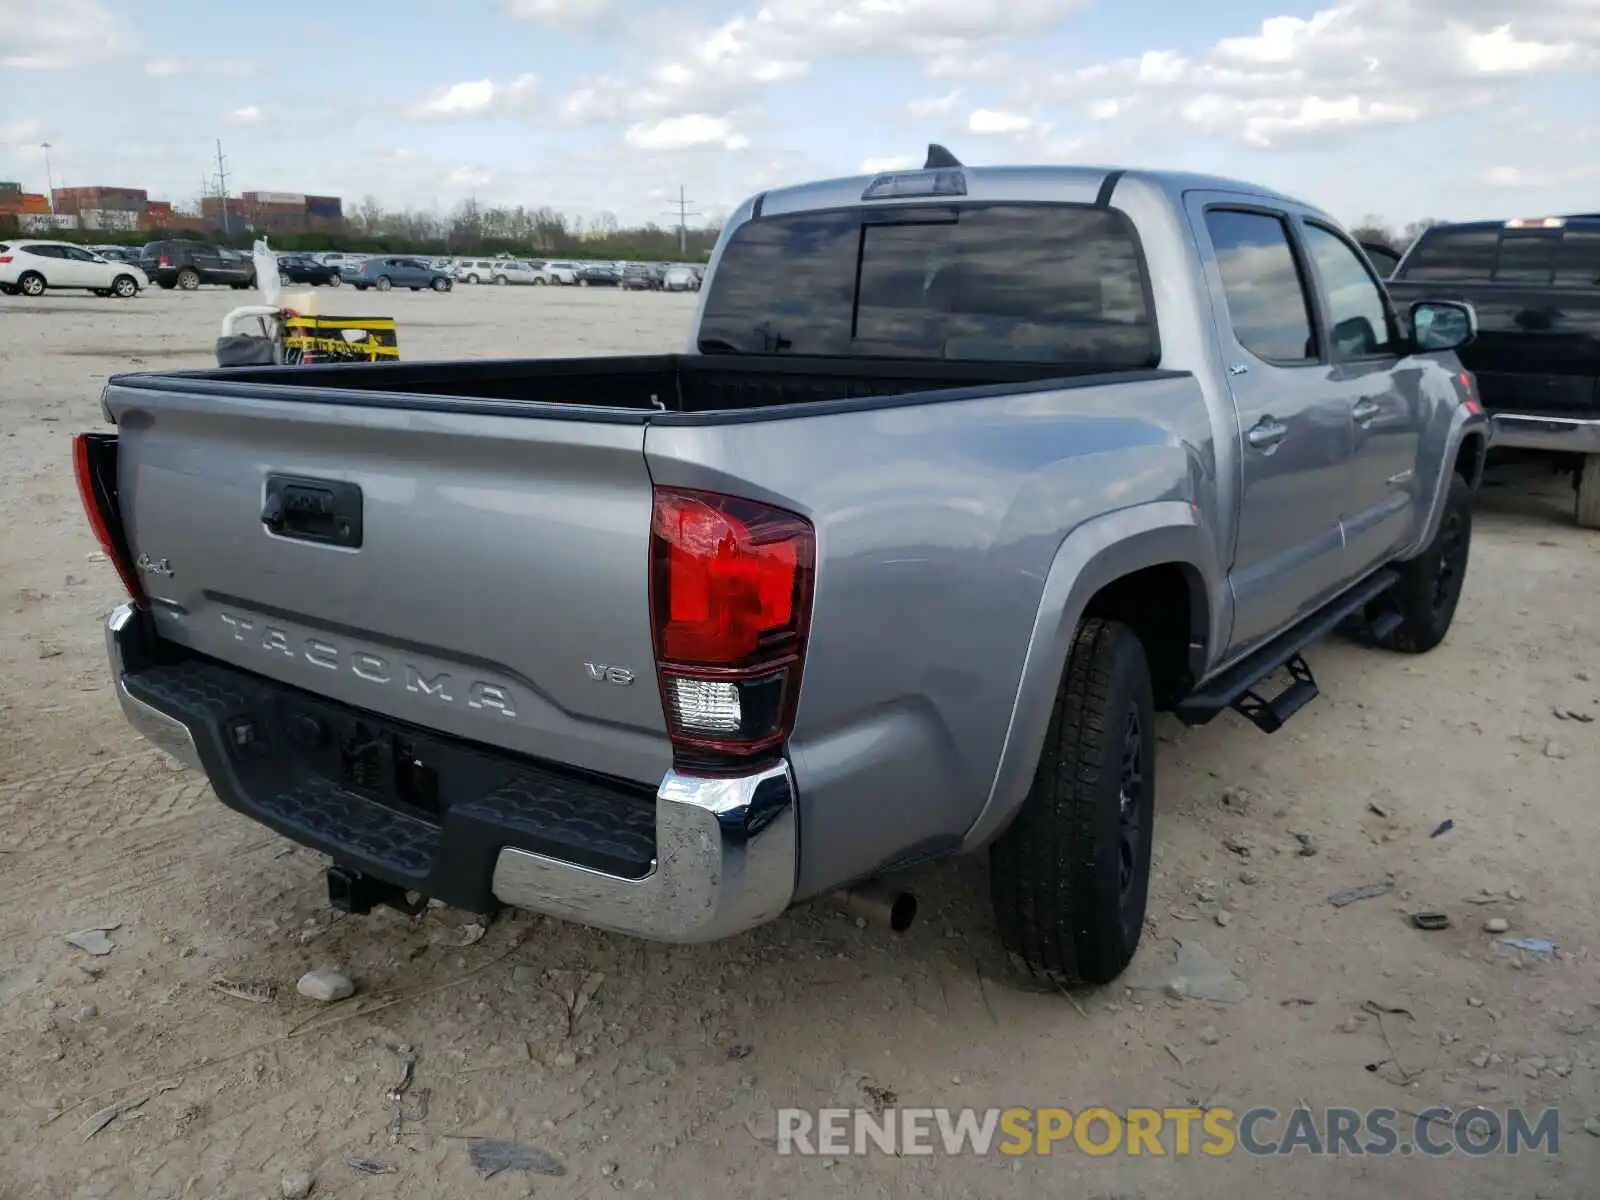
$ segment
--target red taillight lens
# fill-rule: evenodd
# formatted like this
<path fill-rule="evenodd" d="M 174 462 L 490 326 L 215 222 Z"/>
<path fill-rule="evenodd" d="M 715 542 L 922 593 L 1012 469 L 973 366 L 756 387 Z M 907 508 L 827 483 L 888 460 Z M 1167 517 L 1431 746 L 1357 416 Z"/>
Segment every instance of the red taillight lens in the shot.
<path fill-rule="evenodd" d="M 171 266 L 171 261 L 169 257 L 164 255 L 159 258 L 158 266 L 164 268 Z"/>
<path fill-rule="evenodd" d="M 140 581 L 120 534 L 120 519 L 116 511 L 116 439 L 114 435 L 77 434 L 73 446 L 75 474 L 80 498 L 87 520 L 102 550 L 113 563 L 129 597 L 136 602 L 144 603 L 146 598 Z"/>
<path fill-rule="evenodd" d="M 1484 410 L 1476 392 L 1475 379 L 1471 372 L 1463 371 L 1457 375 L 1457 381 L 1462 397 L 1463 406 L 1474 414 L 1481 414 Z"/>
<path fill-rule="evenodd" d="M 707 768 L 743 761 L 783 743 L 792 726 L 809 623 L 814 578 L 815 536 L 811 523 L 796 514 L 754 502 L 707 492 L 656 488 L 652 521 L 650 581 L 657 663 L 669 729 L 684 766 Z"/>
<path fill-rule="evenodd" d="M 13 263 L 13 257 L 9 255 L 0 256 L 0 265 L 7 265 Z"/>

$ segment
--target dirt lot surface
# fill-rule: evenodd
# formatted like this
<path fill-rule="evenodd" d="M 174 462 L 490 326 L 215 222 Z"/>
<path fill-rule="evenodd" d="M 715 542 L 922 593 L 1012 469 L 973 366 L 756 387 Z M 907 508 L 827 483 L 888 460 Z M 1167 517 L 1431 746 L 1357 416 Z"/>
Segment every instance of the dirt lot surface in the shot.
<path fill-rule="evenodd" d="M 1230 717 L 1196 732 L 1165 724 L 1153 918 L 1129 980 L 1154 986 L 1047 995 L 1021 987 L 996 958 L 981 860 L 930 870 L 916 879 L 924 917 L 900 939 L 814 906 L 732 942 L 703 948 L 663 948 L 515 912 L 478 931 L 452 910 L 334 919 L 325 902 L 321 860 L 221 808 L 202 779 L 176 769 L 127 730 L 107 681 L 99 623 L 120 592 L 81 518 L 68 459 L 69 433 L 100 426 L 97 394 L 112 371 L 209 365 L 216 324 L 237 293 L 149 294 L 127 303 L 70 297 L 0 299 L 0 1018 L 0 1197 L 276 1197 L 286 1172 L 311 1172 L 318 1197 L 668 1196 L 1447 1197 L 1457 1200 L 1597 1196 L 1600 1154 L 1600 994 L 1596 853 L 1600 840 L 1600 537 L 1574 528 L 1564 483 L 1500 480 L 1484 494 L 1466 596 L 1446 645 L 1414 660 L 1330 640 L 1312 654 L 1324 697 L 1270 739 Z M 1560 1108 L 1557 1156 L 1092 1156 L 1067 1143 L 1051 1156 L 780 1158 L 770 1139 L 775 1108 L 874 1102 L 910 1106 L 1218 1107 Z M 693 297 L 483 289 L 442 296 L 336 297 L 335 311 L 392 311 L 408 358 L 647 351 L 677 348 L 693 313 Z M 1241 985 L 1223 1002 L 1160 987 L 1178 939 L 1200 946 Z M 560 1160 L 566 1174 L 476 1173 L 463 1135 L 519 1140 Z M 339 965 L 358 981 L 355 999 L 324 1007 L 295 994 L 302 971 Z M 1497 950 L 1492 919 L 1516 935 L 1553 938 L 1556 956 Z M 402 1046 L 416 1057 L 398 1141 L 385 1095 L 402 1075 Z M 111 925 L 104 957 L 68 945 L 64 934 Z M 1392 881 L 1393 891 L 1337 907 L 1328 901 L 1340 889 Z M 1452 928 L 1422 933 L 1407 922 L 1418 909 L 1448 912 Z M 349 1161 L 384 1163 L 392 1174 L 362 1175 Z"/>

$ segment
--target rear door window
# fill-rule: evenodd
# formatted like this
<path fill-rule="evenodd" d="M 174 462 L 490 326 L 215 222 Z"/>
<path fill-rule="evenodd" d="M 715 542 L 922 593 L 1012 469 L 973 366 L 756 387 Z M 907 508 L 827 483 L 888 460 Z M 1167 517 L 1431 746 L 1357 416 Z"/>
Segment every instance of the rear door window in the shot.
<path fill-rule="evenodd" d="M 1104 370 L 1150 367 L 1160 359 L 1143 260 L 1129 222 L 1113 210 L 1078 205 L 976 204 L 850 209 L 767 217 L 740 226 L 724 249 L 699 330 L 703 352 L 787 353 L 968 361 L 1021 361 Z M 651 267 L 633 265 L 627 273 L 655 273 Z"/>
<path fill-rule="evenodd" d="M 1496 267 L 1500 229 L 1493 227 L 1436 229 L 1425 232 L 1397 278 L 1457 282 L 1490 282 Z"/>
<path fill-rule="evenodd" d="M 1259 358 L 1278 365 L 1295 366 L 1319 362 L 1306 289 L 1282 217 L 1255 212 L 1215 209 L 1206 212 L 1206 225 L 1219 268 L 1233 332 L 1242 347 Z"/>
<path fill-rule="evenodd" d="M 1600 228 L 1575 228 L 1569 227 L 1562 238 L 1555 265 L 1554 282 L 1562 286 L 1600 287 Z"/>

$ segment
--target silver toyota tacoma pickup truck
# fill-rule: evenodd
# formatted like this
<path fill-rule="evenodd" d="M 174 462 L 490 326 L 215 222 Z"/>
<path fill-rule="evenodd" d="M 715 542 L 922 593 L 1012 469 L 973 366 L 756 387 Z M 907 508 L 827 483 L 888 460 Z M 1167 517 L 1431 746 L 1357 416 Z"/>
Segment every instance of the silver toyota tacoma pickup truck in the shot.
<path fill-rule="evenodd" d="M 1487 429 L 1472 379 L 1452 353 L 1475 332 L 1470 305 L 1420 302 L 1397 314 L 1360 249 L 1328 215 L 1284 195 L 1223 179 L 1127 169 L 964 167 L 937 146 L 924 169 L 771 190 L 744 203 L 722 231 L 683 355 L 238 369 L 116 376 L 102 398 L 115 433 L 80 434 L 74 453 L 86 510 L 129 595 L 105 629 L 117 695 L 136 729 L 207 776 L 227 806 L 330 858 L 330 899 L 349 912 L 436 899 L 475 912 L 509 904 L 645 938 L 686 942 L 733 936 L 816 899 L 959 853 L 987 850 L 998 933 L 1016 963 L 1055 982 L 1107 982 L 1132 958 L 1144 920 L 1154 822 L 1157 712 L 1197 725 L 1231 708 L 1270 733 L 1318 694 L 1302 652 L 1336 627 L 1394 651 L 1424 653 L 1445 637 L 1461 592 Z"/>

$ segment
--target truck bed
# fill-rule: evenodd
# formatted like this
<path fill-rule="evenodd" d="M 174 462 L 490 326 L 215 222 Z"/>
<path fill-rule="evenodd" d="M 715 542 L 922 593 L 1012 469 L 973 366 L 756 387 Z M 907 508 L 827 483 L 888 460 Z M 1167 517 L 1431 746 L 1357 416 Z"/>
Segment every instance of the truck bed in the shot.
<path fill-rule="evenodd" d="M 267 389 L 273 399 L 405 408 L 449 408 L 454 400 L 472 412 L 508 411 L 483 404 L 586 409 L 596 418 L 628 419 L 627 413 L 731 413 L 811 403 L 917 394 L 917 402 L 969 397 L 975 388 L 1031 387 L 1044 380 L 1080 379 L 1097 383 L 1152 376 L 1152 372 L 1065 371 L 1059 364 L 968 362 L 712 354 L 347 364 L 226 369 L 119 376 L 114 383 L 135 388 L 154 387 L 165 391 L 238 395 Z"/>

